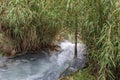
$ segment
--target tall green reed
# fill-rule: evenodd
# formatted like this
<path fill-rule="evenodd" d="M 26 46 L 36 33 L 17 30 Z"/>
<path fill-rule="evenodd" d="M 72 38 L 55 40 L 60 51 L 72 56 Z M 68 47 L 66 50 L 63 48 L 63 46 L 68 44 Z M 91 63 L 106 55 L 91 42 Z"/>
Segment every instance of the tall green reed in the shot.
<path fill-rule="evenodd" d="M 45 1 L 47 0 L 30 0 L 32 1 L 26 0 L 5 0 L 1 0 L 0 3 L 1 4 L 0 11 L 0 33 L 2 33 L 4 37 L 4 38 L 9 39 L 7 42 L 10 42 L 11 47 L 14 46 L 13 48 L 18 52 L 24 51 L 39 50 L 42 48 L 49 46 L 55 38 L 55 37 L 61 30 L 61 29 L 65 23 L 64 24 L 65 8 L 63 7 L 66 7 L 66 2 L 64 1 L 59 0 L 55 1 L 51 0 Z M 6 41 L 5 44 L 7 44 Z"/>
<path fill-rule="evenodd" d="M 85 20 L 82 26 L 81 27 L 81 34 L 84 42 L 88 47 L 89 59 L 89 63 L 90 67 L 88 68 L 91 68 L 91 72 L 95 74 L 98 79 L 99 80 L 118 80 L 120 79 L 119 75 L 120 77 L 120 53 L 119 49 L 120 41 L 119 37 L 120 35 L 120 26 L 119 28 L 120 22 L 119 24 L 120 18 L 119 20 L 120 14 L 119 16 L 120 9 L 119 11 L 120 6 L 118 5 L 116 5 L 118 1 L 119 0 L 87 0 L 84 5 L 86 5 L 86 10 L 84 10 L 84 20 Z"/>
<path fill-rule="evenodd" d="M 49 44 L 54 40 L 55 36 L 59 34 L 62 28 L 66 27 L 70 29 L 71 33 L 74 33 L 76 25 L 80 35 L 80 39 L 85 43 L 88 48 L 89 66 L 90 69 L 92 74 L 96 75 L 97 78 L 103 80 L 101 79 L 112 80 L 119 80 L 120 70 L 120 38 L 119 40 L 120 34 L 120 22 L 119 24 L 120 19 L 119 17 L 120 9 L 119 0 L 11 0 L 1 0 L 0 3 L 1 7 L 0 8 L 0 33 L 1 33 L 6 37 L 13 47 L 15 46 L 15 50 L 16 48 L 18 52 L 29 50 L 39 50 L 43 47 Z"/>

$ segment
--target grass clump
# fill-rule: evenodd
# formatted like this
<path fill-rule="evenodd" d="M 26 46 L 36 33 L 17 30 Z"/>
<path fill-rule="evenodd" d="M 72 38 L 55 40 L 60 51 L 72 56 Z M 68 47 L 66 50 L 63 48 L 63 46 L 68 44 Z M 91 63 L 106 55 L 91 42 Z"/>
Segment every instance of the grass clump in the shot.
<path fill-rule="evenodd" d="M 65 12 L 60 12 L 60 10 L 62 7 L 62 5 L 56 6 L 60 1 L 57 1 L 59 2 L 48 0 L 50 1 L 42 0 L 30 0 L 32 1 L 26 0 L 1 0 L 0 3 L 1 7 L 0 8 L 0 32 L 2 35 L 4 40 L 2 40 L 1 45 L 1 51 L 5 53 L 12 53 L 11 51 L 15 52 L 12 54 L 16 53 L 29 51 L 40 50 L 45 47 L 48 47 L 52 45 L 52 42 L 58 34 L 62 28 L 63 22 L 61 22 L 62 18 L 64 18 L 60 16 Z M 64 8 L 64 5 L 63 6 Z M 9 49 L 11 50 L 8 50 Z"/>
<path fill-rule="evenodd" d="M 78 26 L 78 30 L 80 35 L 80 39 L 86 44 L 88 51 L 89 64 L 90 74 L 94 75 L 98 80 L 119 80 L 120 78 L 120 51 L 119 47 L 120 43 L 120 22 L 120 9 L 119 0 L 86 0 L 82 1 L 76 0 L 75 1 L 73 5 L 74 6 L 71 11 L 73 11 L 68 13 L 69 15 L 71 14 L 70 18 L 73 20 L 73 24 L 71 29 L 75 30 L 73 29 L 77 26 Z"/>
<path fill-rule="evenodd" d="M 69 28 L 72 34 L 75 32 L 75 27 L 77 27 L 77 31 L 79 32 L 80 38 L 86 45 L 88 47 L 88 51 L 89 63 L 90 74 L 92 74 L 99 80 L 119 80 L 120 78 L 120 48 L 120 14 L 120 4 L 119 6 L 120 1 L 118 0 L 11 0 L 0 0 L 0 34 L 2 34 L 2 38 L 0 41 L 0 51 L 4 51 L 3 52 L 7 51 L 13 53 L 13 54 L 18 52 L 39 50 L 47 46 L 52 45 L 52 42 L 60 32 L 63 28 Z M 10 49 L 11 50 L 6 50 L 6 49 Z M 72 37 L 71 40 L 73 40 Z"/>
<path fill-rule="evenodd" d="M 86 5 L 85 10 L 82 11 L 85 11 L 83 17 L 84 17 L 84 21 L 81 27 L 81 32 L 82 38 L 84 42 L 88 47 L 89 59 L 89 67 L 91 70 L 92 74 L 94 74 L 97 78 L 99 80 L 118 80 L 120 79 L 119 75 L 120 77 L 120 51 L 119 47 L 120 43 L 120 37 L 119 39 L 120 33 L 120 26 L 119 28 L 120 22 L 119 24 L 120 19 L 119 16 L 120 18 L 119 11 L 120 13 L 119 7 L 120 9 L 119 1 L 117 0 L 87 0 L 84 5 Z"/>
<path fill-rule="evenodd" d="M 96 78 L 92 75 L 89 74 L 89 69 L 83 69 L 83 70 L 73 73 L 68 76 L 61 79 L 59 80 L 96 80 Z"/>

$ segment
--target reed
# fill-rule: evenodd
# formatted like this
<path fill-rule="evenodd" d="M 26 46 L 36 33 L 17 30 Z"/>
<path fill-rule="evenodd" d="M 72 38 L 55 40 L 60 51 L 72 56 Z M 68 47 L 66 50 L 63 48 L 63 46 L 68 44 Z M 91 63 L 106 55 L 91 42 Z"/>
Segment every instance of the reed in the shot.
<path fill-rule="evenodd" d="M 75 30 L 75 27 L 77 27 L 77 33 L 75 34 L 79 34 L 78 40 L 82 40 L 83 43 L 86 44 L 88 50 L 89 66 L 90 71 L 89 72 L 95 76 L 99 80 L 119 80 L 120 78 L 120 47 L 120 16 L 120 4 L 119 6 L 120 1 L 118 0 L 11 0 L 0 0 L 0 35 L 1 33 L 3 38 L 2 38 L 0 42 L 1 44 L 0 49 L 4 48 L 3 52 L 7 50 L 5 49 L 11 49 L 7 51 L 16 53 L 24 51 L 31 51 L 40 50 L 51 45 L 53 45 L 52 43 L 61 32 L 64 28 L 69 28 L 70 33 L 74 34 Z M 75 38 L 71 37 L 71 41 Z M 63 33 L 68 35 L 68 33 Z"/>
<path fill-rule="evenodd" d="M 1 7 L 0 8 L 0 32 L 2 35 L 4 40 L 2 40 L 1 47 L 1 51 L 2 51 L 6 53 L 5 51 L 8 51 L 8 53 L 13 50 L 17 51 L 16 52 L 16 53 L 29 51 L 40 50 L 45 47 L 48 46 L 50 46 L 58 33 L 59 33 L 62 27 L 60 26 L 64 23 L 61 22 L 62 18 L 60 16 L 59 18 L 61 6 L 62 5 L 54 7 L 60 2 L 55 3 L 55 1 L 48 0 L 50 1 L 42 0 L 30 0 L 32 1 L 26 0 L 1 0 L 0 3 Z M 6 48 L 2 49 L 4 46 L 8 46 L 11 47 L 10 50 L 5 50 L 9 48 Z"/>
<path fill-rule="evenodd" d="M 120 34 L 120 26 L 119 28 L 120 22 L 119 23 L 120 19 L 119 20 L 120 15 L 119 14 L 120 10 L 119 0 L 89 0 L 83 5 L 86 5 L 86 9 L 83 16 L 85 21 L 83 23 L 81 27 L 81 32 L 82 38 L 84 42 L 88 47 L 89 59 L 89 68 L 90 68 L 92 73 L 96 76 L 98 80 L 118 80 L 120 79 L 119 75 L 120 77 L 120 48 L 119 50 L 120 40 L 119 38 Z"/>

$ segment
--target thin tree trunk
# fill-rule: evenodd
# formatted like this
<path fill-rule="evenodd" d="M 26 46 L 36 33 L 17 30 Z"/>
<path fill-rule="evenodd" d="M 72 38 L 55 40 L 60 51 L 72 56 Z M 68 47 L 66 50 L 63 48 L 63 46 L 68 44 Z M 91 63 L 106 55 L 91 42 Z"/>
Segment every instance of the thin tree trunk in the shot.
<path fill-rule="evenodd" d="M 75 14 L 75 57 L 77 57 L 77 35 L 78 29 L 77 31 L 78 27 L 77 18 L 77 14 Z"/>

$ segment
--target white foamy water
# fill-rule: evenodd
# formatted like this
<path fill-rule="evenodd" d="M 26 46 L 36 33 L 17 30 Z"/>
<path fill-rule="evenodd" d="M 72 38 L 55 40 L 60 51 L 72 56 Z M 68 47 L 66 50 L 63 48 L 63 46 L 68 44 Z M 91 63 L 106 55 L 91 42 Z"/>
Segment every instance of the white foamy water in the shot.
<path fill-rule="evenodd" d="M 70 74 L 70 73 L 75 71 L 79 69 L 77 68 L 81 68 L 85 66 L 86 59 L 84 55 L 86 52 L 85 45 L 78 43 L 78 59 L 77 57 L 75 61 L 73 61 L 74 53 L 74 44 L 68 41 L 63 41 L 65 42 L 61 42 L 60 47 L 61 45 L 61 51 L 57 52 L 52 52 L 50 56 L 47 52 L 45 52 L 41 51 L 40 53 L 36 54 L 30 54 L 30 56 L 27 55 L 25 56 L 16 57 L 15 59 L 8 59 L 1 57 L 0 60 L 0 80 L 57 80 L 60 76 L 62 72 L 63 76 L 66 75 Z M 68 66 L 72 63 L 71 67 Z M 65 71 L 65 72 L 64 74 L 63 72 Z M 65 70 L 67 69 L 67 71 L 66 71 Z"/>

